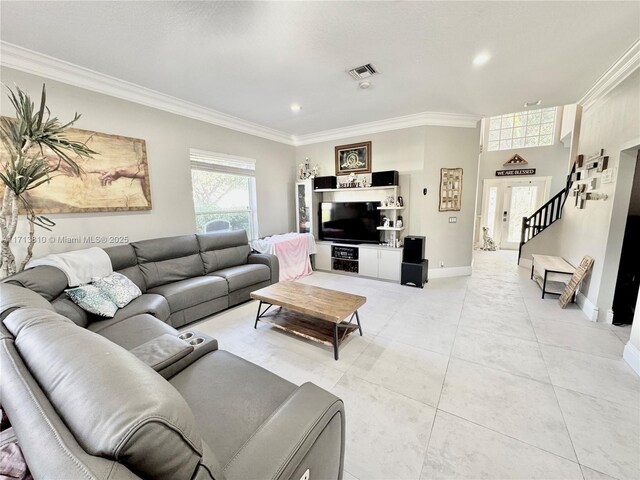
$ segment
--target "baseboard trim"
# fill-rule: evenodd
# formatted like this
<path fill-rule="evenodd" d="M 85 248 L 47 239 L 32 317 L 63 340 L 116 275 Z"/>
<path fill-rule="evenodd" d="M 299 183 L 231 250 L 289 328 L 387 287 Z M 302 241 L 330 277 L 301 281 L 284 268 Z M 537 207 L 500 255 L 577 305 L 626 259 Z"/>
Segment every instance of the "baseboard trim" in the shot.
<path fill-rule="evenodd" d="M 597 322 L 598 318 L 599 308 L 594 305 L 589 299 L 580 292 L 578 292 L 576 296 L 576 302 L 577 304 L 585 314 L 590 321 Z"/>
<path fill-rule="evenodd" d="M 448 267 L 429 269 L 429 279 L 443 278 L 463 276 L 468 276 L 472 274 L 472 266 L 468 266 L 458 267 Z"/>
<path fill-rule="evenodd" d="M 623 354 L 623 359 L 628 363 L 638 376 L 640 376 L 640 350 L 634 345 L 629 341 L 625 346 Z"/>

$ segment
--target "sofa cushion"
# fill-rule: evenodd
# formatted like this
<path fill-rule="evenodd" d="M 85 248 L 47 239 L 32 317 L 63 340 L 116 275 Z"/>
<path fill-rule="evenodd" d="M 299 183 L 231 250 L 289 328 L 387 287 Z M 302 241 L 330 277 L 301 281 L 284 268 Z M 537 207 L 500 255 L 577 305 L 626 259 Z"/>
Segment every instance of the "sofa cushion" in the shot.
<path fill-rule="evenodd" d="M 66 276 L 60 269 L 49 266 L 38 266 L 23 271 L 7 278 L 2 281 L 4 282 L 21 286 L 29 289 L 41 295 L 47 300 L 50 301 L 59 296 L 68 286 L 68 281 Z"/>
<path fill-rule="evenodd" d="M 65 293 L 64 293 L 52 301 L 52 305 L 57 313 L 73 321 L 77 325 L 81 327 L 86 328 L 90 321 L 88 312 L 71 301 Z"/>
<path fill-rule="evenodd" d="M 89 329 L 95 332 L 99 332 L 110 325 L 139 314 L 149 314 L 166 323 L 171 313 L 168 303 L 165 298 L 160 295 L 154 294 L 144 294 L 135 299 L 122 309 L 118 309 L 113 318 L 106 320 L 100 317 L 90 317 Z"/>
<path fill-rule="evenodd" d="M 47 309 L 53 311 L 53 306 L 47 300 L 37 293 L 33 291 L 14 284 L 0 283 L 0 319 L 6 317 L 13 309 L 28 307 Z"/>
<path fill-rule="evenodd" d="M 198 466 L 202 452 L 202 442 L 197 430 L 192 412 L 183 398 L 168 382 L 129 352 L 103 337 L 79 327 L 58 314 L 44 310 L 24 308 L 13 312 L 4 320 L 4 324 L 16 338 L 15 345 L 29 370 L 78 442 L 91 455 L 117 460 L 141 477 L 162 479 L 191 478 Z"/>
<path fill-rule="evenodd" d="M 126 349 L 130 350 L 162 335 L 167 334 L 178 335 L 178 331 L 164 322 L 148 314 L 141 314 L 114 322 L 101 329 L 97 333 Z"/>
<path fill-rule="evenodd" d="M 204 356 L 168 380 L 180 393 L 192 410 L 197 424 L 208 424 L 215 418 L 215 427 L 202 430 L 203 440 L 212 449 L 221 465 L 225 465 L 240 448 L 258 429 L 264 422 L 289 396 L 297 388 L 293 384 L 256 365 L 225 351 L 218 350 Z M 232 416 L 228 412 L 242 412 Z M 225 372 L 217 375 L 211 372 Z"/>
<path fill-rule="evenodd" d="M 73 302 L 85 310 L 102 317 L 112 318 L 117 310 L 117 305 L 105 293 L 95 286 L 91 285 L 85 285 L 83 286 L 65 290 L 65 292 Z"/>
<path fill-rule="evenodd" d="M 249 246 L 246 231 L 242 230 L 234 231 L 214 232 L 203 234 L 198 234 L 197 237 L 200 248 L 200 252 L 206 274 L 210 273 L 214 271 L 237 265 L 243 265 L 247 263 L 247 258 L 251 250 Z"/>
<path fill-rule="evenodd" d="M 105 248 L 104 250 L 110 258 L 112 264 L 113 270 L 124 275 L 136 284 L 143 294 L 146 292 L 146 285 L 141 271 L 138 265 L 138 260 L 134 247 L 130 244 L 126 244 Z"/>
<path fill-rule="evenodd" d="M 123 308 L 134 299 L 142 295 L 142 293 L 138 286 L 127 277 L 121 273 L 115 272 L 105 277 L 92 279 L 92 284 L 95 286 L 108 296 L 119 308 Z"/>
<path fill-rule="evenodd" d="M 266 281 L 269 281 L 271 277 L 271 271 L 266 265 L 260 264 L 247 264 L 245 265 L 236 266 L 212 272 L 210 275 L 224 278 L 227 282 L 229 286 L 229 291 L 232 292 L 240 289 L 246 287 Z"/>
<path fill-rule="evenodd" d="M 199 253 L 199 246 L 195 235 L 180 236 L 140 241 L 131 244 L 135 250 L 141 272 L 148 290 L 158 286 L 181 280 L 203 275 L 204 269 Z"/>
<path fill-rule="evenodd" d="M 173 313 L 204 302 L 228 295 L 228 289 L 227 284 L 222 278 L 207 276 L 200 276 L 179 281 L 156 287 L 150 290 L 150 293 L 155 293 L 163 296 L 168 302 L 172 313 Z"/>

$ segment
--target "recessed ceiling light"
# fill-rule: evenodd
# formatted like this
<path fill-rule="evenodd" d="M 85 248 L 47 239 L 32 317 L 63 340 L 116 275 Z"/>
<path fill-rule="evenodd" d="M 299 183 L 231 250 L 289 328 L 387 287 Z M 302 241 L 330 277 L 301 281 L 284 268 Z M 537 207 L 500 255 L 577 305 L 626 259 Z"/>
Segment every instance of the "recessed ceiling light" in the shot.
<path fill-rule="evenodd" d="M 301 106 L 298 104 L 292 104 L 290 108 L 292 112 L 299 112 L 301 110 Z"/>
<path fill-rule="evenodd" d="M 525 108 L 534 107 L 532 106 L 537 106 L 541 105 L 542 101 L 543 100 L 536 100 L 538 101 L 526 102 L 524 105 Z"/>
<path fill-rule="evenodd" d="M 365 90 L 370 88 L 371 86 L 371 82 L 367 81 L 363 81 L 359 82 L 359 88 Z"/>
<path fill-rule="evenodd" d="M 475 58 L 473 60 L 473 64 L 476 66 L 480 66 L 488 62 L 491 57 L 490 56 L 487 52 L 483 52 L 478 54 L 477 54 Z"/>

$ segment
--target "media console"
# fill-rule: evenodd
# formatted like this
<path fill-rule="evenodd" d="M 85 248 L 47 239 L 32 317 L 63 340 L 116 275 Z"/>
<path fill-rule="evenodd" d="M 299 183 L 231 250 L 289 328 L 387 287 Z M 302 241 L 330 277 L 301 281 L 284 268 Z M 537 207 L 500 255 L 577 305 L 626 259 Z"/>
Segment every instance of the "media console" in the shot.
<path fill-rule="evenodd" d="M 374 278 L 399 282 L 400 278 L 403 249 L 380 245 L 366 244 L 353 245 L 319 241 L 317 245 L 317 250 L 314 267 L 318 270 L 339 273 L 347 273 Z"/>

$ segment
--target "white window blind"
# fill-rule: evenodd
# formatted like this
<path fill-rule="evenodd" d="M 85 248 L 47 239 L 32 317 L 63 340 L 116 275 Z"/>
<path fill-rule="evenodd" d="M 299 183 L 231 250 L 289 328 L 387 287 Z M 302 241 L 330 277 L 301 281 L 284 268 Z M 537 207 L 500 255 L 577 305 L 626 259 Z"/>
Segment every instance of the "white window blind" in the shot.
<path fill-rule="evenodd" d="M 255 161 L 254 159 L 215 153 L 199 150 L 191 149 L 190 153 L 191 167 L 197 169 L 235 175 L 255 176 Z"/>
<path fill-rule="evenodd" d="M 255 160 L 253 159 L 192 149 L 189 150 L 190 156 L 193 198 L 196 224 L 196 229 L 199 233 L 226 230 L 234 230 L 245 229 L 250 240 L 258 237 L 257 199 L 256 195 Z"/>

